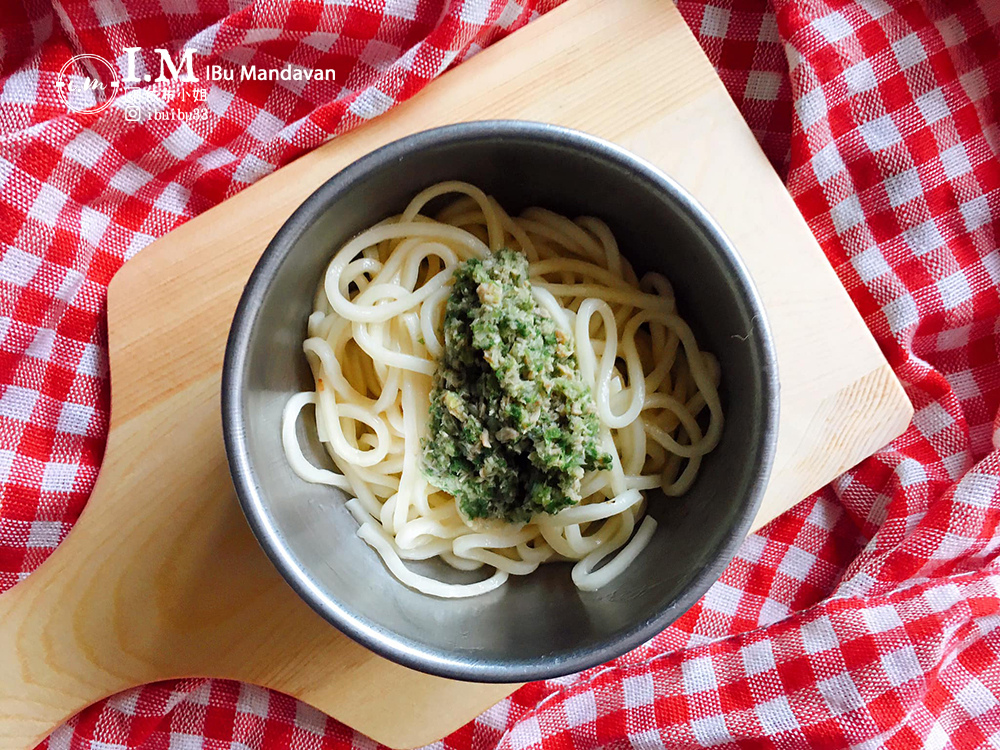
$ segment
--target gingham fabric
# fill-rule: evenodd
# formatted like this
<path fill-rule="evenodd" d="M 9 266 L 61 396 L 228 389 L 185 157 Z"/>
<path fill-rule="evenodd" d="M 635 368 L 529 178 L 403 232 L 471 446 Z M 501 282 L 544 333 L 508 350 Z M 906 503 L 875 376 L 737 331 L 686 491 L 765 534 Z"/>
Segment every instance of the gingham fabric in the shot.
<path fill-rule="evenodd" d="M 609 665 L 561 680 L 528 685 L 440 743 L 447 750 L 494 748 L 967 748 L 1000 746 L 1000 532 L 1000 297 L 1000 2 L 996 0 L 681 0 L 678 5 L 777 169 L 917 408 L 905 435 L 750 538 L 703 600 L 653 641 Z M 311 2 L 32 0 L 0 12 L 0 588 L 9 588 L 39 565 L 70 529 L 94 484 L 108 422 L 108 384 L 102 325 L 105 287 L 117 268 L 149 242 L 308 149 L 387 110 L 448 68 L 556 4 L 532 0 L 343 0 L 322 7 Z M 374 743 L 286 696 L 228 681 L 188 680 L 135 689 L 91 708 L 54 732 L 49 747 L 245 748 L 324 747 L 371 749 Z M 197 64 L 298 64 L 338 69 L 338 83 L 221 83 L 201 102 L 187 97 L 183 83 L 154 83 L 130 91 L 100 115 L 70 115 L 52 86 L 64 61 L 84 51 L 122 62 L 125 47 L 199 49 Z M 200 119 L 169 119 L 178 111 L 195 111 Z"/>

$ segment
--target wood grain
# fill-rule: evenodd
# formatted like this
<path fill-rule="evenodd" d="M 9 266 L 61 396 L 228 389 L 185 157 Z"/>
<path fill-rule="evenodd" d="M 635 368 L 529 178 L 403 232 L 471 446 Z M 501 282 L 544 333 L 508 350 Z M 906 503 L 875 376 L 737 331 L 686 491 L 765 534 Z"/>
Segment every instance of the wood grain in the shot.
<path fill-rule="evenodd" d="M 912 413 L 906 397 L 803 221 L 702 52 L 671 4 L 660 0 L 573 0 L 469 61 L 384 117 L 311 153 L 155 242 L 118 272 L 108 294 L 113 413 L 106 457 L 95 491 L 76 527 L 48 561 L 26 581 L 0 597 L 0 749 L 25 750 L 82 707 L 133 685 L 180 676 L 219 676 L 261 684 L 292 694 L 393 748 L 411 747 L 433 741 L 461 725 L 516 687 L 473 685 L 422 675 L 377 658 L 322 621 L 288 588 L 256 545 L 235 502 L 220 436 L 219 377 L 228 326 L 244 282 L 268 241 L 294 208 L 323 181 L 360 156 L 402 135 L 451 122 L 498 117 L 540 120 L 570 126 L 616 141 L 668 171 L 710 210 L 738 247 L 759 286 L 775 336 L 782 385 L 779 451 L 758 527 L 902 432 Z"/>

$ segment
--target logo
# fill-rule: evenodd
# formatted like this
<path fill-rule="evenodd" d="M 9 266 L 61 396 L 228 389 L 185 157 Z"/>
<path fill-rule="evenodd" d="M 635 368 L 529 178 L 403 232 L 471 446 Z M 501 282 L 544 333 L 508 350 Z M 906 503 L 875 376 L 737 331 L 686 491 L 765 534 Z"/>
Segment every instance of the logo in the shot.
<path fill-rule="evenodd" d="M 109 108 L 123 87 L 116 67 L 103 57 L 93 54 L 81 54 L 70 58 L 60 69 L 55 85 L 68 110 L 77 113 L 97 113 Z"/>

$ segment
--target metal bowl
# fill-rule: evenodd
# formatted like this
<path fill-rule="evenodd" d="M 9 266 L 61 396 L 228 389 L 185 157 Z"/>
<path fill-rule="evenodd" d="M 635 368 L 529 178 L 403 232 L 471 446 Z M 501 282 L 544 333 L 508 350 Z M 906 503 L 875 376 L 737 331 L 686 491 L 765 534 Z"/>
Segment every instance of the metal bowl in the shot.
<path fill-rule="evenodd" d="M 482 682 L 519 682 L 565 675 L 615 658 L 658 633 L 702 597 L 732 558 L 757 511 L 769 475 L 777 433 L 778 387 L 775 356 L 763 306 L 739 255 L 711 217 L 682 188 L 651 165 L 606 141 L 564 128 L 519 121 L 489 121 L 453 125 L 412 135 L 367 155 L 333 177 L 308 198 L 277 233 L 254 270 L 237 308 L 227 346 L 222 383 L 222 417 L 230 468 L 241 505 L 259 543 L 288 582 L 311 607 L 337 628 L 382 656 L 419 670 L 447 677 Z M 353 235 L 402 208 L 421 188 L 446 179 L 468 180 L 496 197 L 511 214 L 535 204 L 572 216 L 594 215 L 607 221 L 636 271 L 657 270 L 673 281 L 681 313 L 691 324 L 702 347 L 718 356 L 722 369 L 721 395 L 726 421 L 720 445 L 705 461 L 693 489 L 680 499 L 650 495 L 649 511 L 660 524 L 651 543 L 625 573 L 599 592 L 579 592 L 571 581 L 569 564 L 550 564 L 491 593 L 472 599 L 442 600 L 412 591 L 392 577 L 374 551 L 355 535 L 357 526 L 339 489 L 305 483 L 287 466 L 280 440 L 281 411 L 291 393 L 314 387 L 301 347 L 318 280 L 336 249 Z M 298 427 L 314 464 L 331 466 L 304 418 Z M 482 574 L 455 572 L 439 561 L 428 561 L 417 568 L 457 581 L 474 579 Z"/>

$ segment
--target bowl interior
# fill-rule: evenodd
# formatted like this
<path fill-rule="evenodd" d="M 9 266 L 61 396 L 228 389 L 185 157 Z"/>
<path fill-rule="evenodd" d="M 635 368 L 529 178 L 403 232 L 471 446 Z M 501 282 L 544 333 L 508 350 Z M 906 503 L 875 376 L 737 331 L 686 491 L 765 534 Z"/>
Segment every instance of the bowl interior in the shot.
<path fill-rule="evenodd" d="M 240 348 L 225 382 L 243 422 L 229 438 L 230 448 L 243 456 L 247 473 L 240 497 L 258 537 L 285 576 L 314 608 L 348 633 L 387 656 L 424 670 L 466 679 L 513 681 L 563 674 L 610 659 L 654 634 L 695 602 L 726 565 L 755 511 L 768 473 L 776 423 L 773 360 L 763 315 L 737 261 L 686 197 L 614 149 L 565 137 L 563 130 L 535 132 L 526 126 L 499 132 L 485 128 L 455 131 L 454 137 L 428 137 L 416 148 L 388 148 L 340 174 L 313 196 L 276 237 L 247 290 L 230 347 Z M 550 564 L 487 595 L 465 600 L 440 600 L 412 591 L 392 578 L 376 554 L 359 539 L 341 491 L 300 481 L 284 461 L 279 429 L 282 408 L 291 393 L 313 387 L 301 347 L 317 281 L 335 250 L 351 236 L 401 208 L 422 188 L 445 179 L 467 180 L 495 196 L 510 213 L 535 204 L 572 216 L 593 215 L 607 221 L 636 270 L 660 270 L 674 283 L 682 315 L 692 324 L 701 346 L 720 358 L 725 426 L 720 446 L 707 458 L 692 490 L 680 499 L 651 494 L 648 511 L 660 522 L 653 541 L 621 578 L 598 592 L 580 592 L 571 584 L 569 564 Z M 314 464 L 333 468 L 316 440 L 308 408 L 298 428 Z M 455 572 L 443 564 L 427 561 L 416 568 L 453 580 L 473 580 L 481 574 Z"/>

